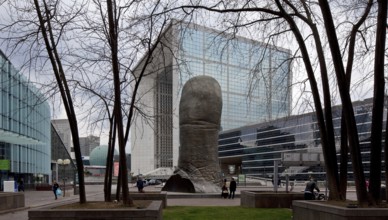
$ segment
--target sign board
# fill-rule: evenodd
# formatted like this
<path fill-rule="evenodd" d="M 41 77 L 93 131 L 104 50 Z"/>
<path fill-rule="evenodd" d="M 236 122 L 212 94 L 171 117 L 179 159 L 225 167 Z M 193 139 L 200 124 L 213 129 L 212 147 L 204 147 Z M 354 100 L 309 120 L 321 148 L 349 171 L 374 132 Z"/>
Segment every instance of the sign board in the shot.
<path fill-rule="evenodd" d="M 119 174 L 119 162 L 114 162 L 114 176 L 118 176 Z"/>
<path fill-rule="evenodd" d="M 15 185 L 15 181 L 4 181 L 4 192 L 16 192 Z"/>
<path fill-rule="evenodd" d="M 0 161 L 0 170 L 10 170 L 10 160 L 2 159 Z"/>
<path fill-rule="evenodd" d="M 245 184 L 246 180 L 246 175 L 244 174 L 239 174 L 238 177 L 238 182 L 240 183 L 244 182 Z"/>

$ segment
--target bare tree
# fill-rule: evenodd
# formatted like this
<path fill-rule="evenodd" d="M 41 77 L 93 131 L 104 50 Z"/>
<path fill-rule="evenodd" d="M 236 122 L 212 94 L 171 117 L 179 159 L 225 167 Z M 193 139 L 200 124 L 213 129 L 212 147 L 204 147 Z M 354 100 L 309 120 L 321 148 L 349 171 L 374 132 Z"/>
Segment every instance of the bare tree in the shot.
<path fill-rule="evenodd" d="M 369 190 L 372 197 L 374 205 L 381 202 L 381 196 L 380 192 L 381 186 L 381 174 L 382 168 L 381 164 L 382 158 L 382 133 L 383 123 L 382 125 L 385 100 L 385 81 L 384 77 L 385 73 L 384 69 L 385 59 L 386 30 L 387 24 L 386 22 L 387 18 L 387 1 L 381 0 L 378 3 L 378 10 L 376 38 L 375 44 L 376 46 L 374 68 L 374 90 L 373 101 L 372 120 L 371 143 L 371 154 L 370 161 L 371 165 L 370 176 L 370 185 Z M 385 142 L 385 162 L 388 158 L 387 150 L 388 142 Z M 386 170 L 387 172 L 387 163 L 385 163 Z M 386 171 L 386 180 L 388 179 Z"/>
<path fill-rule="evenodd" d="M 152 58 L 153 52 L 160 42 L 161 34 L 165 27 L 168 20 L 164 17 L 160 21 L 147 14 L 143 16 L 128 19 L 125 13 L 132 10 L 132 8 L 139 8 L 139 4 L 148 4 L 141 2 L 131 2 L 128 4 L 120 5 L 115 1 L 107 1 L 106 13 L 101 1 L 94 1 L 98 7 L 101 15 L 101 19 L 103 22 L 101 35 L 105 36 L 102 40 L 106 40 L 111 52 L 107 59 L 112 66 L 111 71 L 113 78 L 115 95 L 114 98 L 114 108 L 112 118 L 110 118 L 111 130 L 110 138 L 114 144 L 115 136 L 119 144 L 120 156 L 120 165 L 119 178 L 117 190 L 117 197 L 120 193 L 120 188 L 122 191 L 124 204 L 131 204 L 131 200 L 128 196 L 128 180 L 125 153 L 125 147 L 129 137 L 129 132 L 136 107 L 137 97 L 137 91 L 140 85 L 146 69 Z M 143 48 L 147 52 L 143 60 L 144 62 L 142 71 L 134 73 L 131 69 L 136 57 L 123 58 L 123 52 L 117 49 L 122 45 L 129 44 L 137 41 L 140 43 L 132 48 L 133 52 L 138 52 Z M 130 32 L 131 28 L 136 29 L 136 25 L 143 25 L 143 35 L 135 35 Z M 130 102 L 122 101 L 121 95 L 127 87 L 131 88 L 130 95 L 125 97 L 130 99 Z M 105 183 L 106 200 L 110 201 L 110 186 L 109 181 L 112 177 L 107 177 L 108 182 Z M 108 156 L 107 163 L 112 164 L 113 160 L 113 148 L 110 146 L 110 152 Z M 151 14 L 159 8 L 159 4 L 152 5 Z M 123 39 L 120 35 L 128 36 L 131 39 Z M 108 172 L 112 169 L 107 166 Z M 122 29 L 127 23 L 128 27 Z M 160 25 L 155 25 L 159 21 Z M 144 26 L 149 28 L 145 30 Z M 94 33 L 93 29 L 89 29 Z M 122 124 L 126 121 L 126 125 Z M 123 129 L 125 127 L 125 134 Z"/>
<path fill-rule="evenodd" d="M 70 124 L 71 132 L 72 133 L 78 174 L 79 186 L 80 203 L 86 203 L 84 176 L 84 170 L 81 153 L 79 141 L 79 137 L 77 119 L 73 104 L 72 97 L 69 91 L 69 87 L 67 83 L 66 76 L 62 65 L 60 56 L 58 52 L 57 43 L 58 39 L 55 39 L 54 31 L 51 24 L 51 20 L 56 16 L 52 12 L 53 9 L 55 13 L 55 7 L 50 9 L 46 2 L 47 1 L 43 1 L 43 7 L 41 7 L 38 1 L 34 0 L 35 7 L 39 20 L 40 25 L 39 30 L 43 37 L 44 42 L 53 70 L 61 94 L 68 118 Z M 59 37 L 61 34 L 59 32 Z"/>

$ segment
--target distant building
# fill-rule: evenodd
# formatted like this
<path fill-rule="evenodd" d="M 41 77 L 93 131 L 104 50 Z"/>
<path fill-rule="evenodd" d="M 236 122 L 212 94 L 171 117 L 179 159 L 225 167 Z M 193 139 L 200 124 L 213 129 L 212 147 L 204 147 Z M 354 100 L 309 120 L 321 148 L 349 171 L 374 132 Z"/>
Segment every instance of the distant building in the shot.
<path fill-rule="evenodd" d="M 3 190 L 3 182 L 7 180 L 16 180 L 23 179 L 26 186 L 27 187 L 37 183 L 48 183 L 51 178 L 51 141 L 50 108 L 43 94 L 19 73 L 3 53 L 0 50 L 0 150 L 0 190 Z"/>
<path fill-rule="evenodd" d="M 291 94 L 290 87 L 292 78 L 289 61 L 290 51 L 285 49 L 261 43 L 254 40 L 236 36 L 232 36 L 199 25 L 176 22 L 168 27 L 163 34 L 162 39 L 163 43 L 158 46 L 152 56 L 152 63 L 147 66 L 145 76 L 142 80 L 138 93 L 138 106 L 143 114 L 148 116 L 146 121 L 139 115 L 135 116 L 134 125 L 131 129 L 132 162 L 131 166 L 134 173 L 147 173 L 158 168 L 167 167 L 172 168 L 177 165 L 179 149 L 179 105 L 181 90 L 183 86 L 192 76 L 205 75 L 211 76 L 219 82 L 222 91 L 223 105 L 221 123 L 221 130 L 227 130 L 257 122 L 266 121 L 290 115 Z M 140 72 L 144 65 L 145 57 L 134 70 Z"/>
<path fill-rule="evenodd" d="M 105 175 L 106 169 L 106 161 L 108 150 L 108 146 L 106 145 L 100 145 L 95 148 L 91 153 L 89 157 L 87 156 L 83 156 L 83 160 L 85 169 L 85 176 L 87 177 L 86 181 L 103 181 L 103 180 L 90 177 L 102 177 Z M 113 178 L 117 178 L 119 170 L 119 154 L 117 150 L 117 149 L 114 150 L 113 165 Z M 127 170 L 129 174 L 130 168 L 130 154 L 127 154 L 126 161 L 127 159 Z"/>
<path fill-rule="evenodd" d="M 80 137 L 79 139 L 81 151 L 82 156 L 89 156 L 93 149 L 100 145 L 100 137 L 95 136 L 91 135 L 90 135 L 86 137 Z"/>
<path fill-rule="evenodd" d="M 53 126 L 51 126 L 51 161 L 52 176 L 52 180 L 56 180 L 58 183 L 63 184 L 63 181 L 70 182 L 74 182 L 75 175 L 76 171 L 76 166 L 65 146 L 63 143 L 61 138 Z M 66 165 L 61 165 L 57 163 L 58 159 L 62 159 L 63 160 L 68 159 L 70 160 L 70 164 Z M 51 184 L 51 179 L 50 182 Z"/>
<path fill-rule="evenodd" d="M 58 134 L 61 139 L 67 150 L 71 156 L 72 159 L 75 159 L 75 155 L 73 145 L 71 130 L 70 125 L 68 119 L 55 119 L 51 121 L 51 122 Z"/>

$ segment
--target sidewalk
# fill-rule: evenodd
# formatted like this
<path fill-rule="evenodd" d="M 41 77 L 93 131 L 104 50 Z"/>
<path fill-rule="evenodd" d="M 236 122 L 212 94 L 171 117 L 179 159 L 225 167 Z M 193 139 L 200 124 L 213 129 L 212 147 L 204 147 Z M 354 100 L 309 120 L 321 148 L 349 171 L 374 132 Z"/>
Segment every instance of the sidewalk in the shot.
<path fill-rule="evenodd" d="M 28 211 L 34 209 L 57 203 L 60 204 L 70 201 L 79 202 L 79 196 L 71 194 L 70 196 L 60 197 L 56 201 L 52 191 L 25 191 L 25 208 L 17 210 L 13 210 L 10 212 L 0 212 L 0 220 L 8 220 L 12 219 L 17 220 L 28 220 Z M 199 197 L 197 194 L 197 198 L 192 198 L 193 194 L 179 193 L 168 193 L 167 198 L 167 205 L 170 206 L 240 206 L 240 191 L 248 189 L 245 187 L 242 188 L 237 188 L 235 199 L 223 199 L 217 194 L 203 194 Z M 103 189 L 103 185 L 86 185 L 86 197 L 87 201 L 103 201 L 104 197 Z M 161 190 L 161 186 L 147 186 L 144 191 L 148 192 L 153 191 L 157 192 Z M 134 185 L 130 184 L 129 189 L 130 192 L 135 192 L 138 190 Z M 116 191 L 114 187 L 112 187 L 112 193 Z M 69 194 L 68 190 L 65 194 Z M 169 199 L 169 194 L 171 195 Z"/>
<path fill-rule="evenodd" d="M 79 201 L 79 195 L 74 195 L 72 190 L 70 191 L 66 191 L 67 196 L 71 192 L 71 196 L 62 197 L 64 196 L 58 196 L 58 199 L 56 201 L 52 191 L 36 191 L 28 190 L 24 192 L 25 196 L 25 208 L 23 208 L 9 212 L 0 212 L 0 220 L 12 220 L 10 219 L 19 220 L 28 220 L 28 212 L 29 210 L 42 207 L 56 203 L 60 204 L 69 201 Z M 103 200 L 103 185 L 98 185 L 96 186 L 87 186 L 86 193 L 86 198 L 92 200 Z"/>
<path fill-rule="evenodd" d="M 268 186 L 237 186 L 236 195 L 235 199 L 223 199 L 219 194 L 200 194 L 180 193 L 168 192 L 167 197 L 167 206 L 240 206 L 240 192 L 245 190 L 258 191 L 273 191 L 272 187 Z M 0 212 L 0 220 L 28 220 L 28 210 L 35 209 L 56 203 L 60 204 L 70 201 L 79 202 L 79 196 L 71 194 L 70 196 L 60 197 L 56 201 L 52 191 L 25 191 L 25 208 L 8 212 Z M 86 197 L 87 201 L 104 201 L 103 185 L 86 185 Z M 148 186 L 143 189 L 147 192 L 153 191 L 157 192 L 161 190 L 161 186 Z M 136 192 L 137 189 L 134 185 L 130 184 L 129 189 L 130 192 Z M 295 187 L 294 192 L 301 192 L 305 187 Z M 284 187 L 278 189 L 278 191 L 285 191 Z M 347 192 L 354 197 L 355 192 Z M 115 193 L 115 187 L 112 187 L 112 193 Z M 70 191 L 65 191 L 67 195 Z"/>

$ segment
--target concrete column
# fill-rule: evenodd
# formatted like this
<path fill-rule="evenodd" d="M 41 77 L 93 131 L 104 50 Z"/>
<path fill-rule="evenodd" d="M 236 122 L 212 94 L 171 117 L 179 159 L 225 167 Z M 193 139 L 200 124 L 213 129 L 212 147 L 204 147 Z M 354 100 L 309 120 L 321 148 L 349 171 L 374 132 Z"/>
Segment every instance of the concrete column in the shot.
<path fill-rule="evenodd" d="M 58 166 L 59 166 L 57 162 L 55 167 L 56 175 L 56 179 L 55 177 L 57 184 L 58 182 L 58 175 L 59 177 L 58 172 Z"/>
<path fill-rule="evenodd" d="M 278 161 L 275 160 L 274 163 L 274 173 L 273 180 L 274 192 L 277 192 L 278 190 Z"/>

